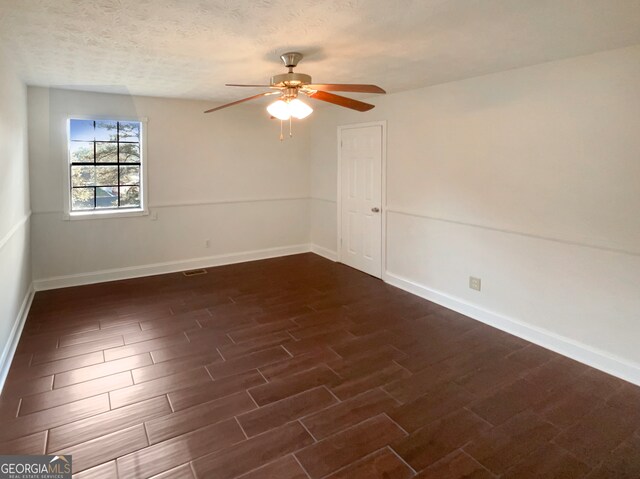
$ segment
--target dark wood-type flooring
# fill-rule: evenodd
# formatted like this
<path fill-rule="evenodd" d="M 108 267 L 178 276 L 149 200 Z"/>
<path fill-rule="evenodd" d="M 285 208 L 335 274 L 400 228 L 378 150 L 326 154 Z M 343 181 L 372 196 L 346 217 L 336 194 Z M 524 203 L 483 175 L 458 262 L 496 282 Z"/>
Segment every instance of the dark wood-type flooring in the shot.
<path fill-rule="evenodd" d="M 76 478 L 136 477 L 241 479 L 399 478 L 640 478 L 640 389 L 634 386 L 414 296 L 347 267 L 310 254 L 211 268 L 206 275 L 188 277 L 174 274 L 37 293 L 0 402 L 0 454 L 72 453 Z"/>

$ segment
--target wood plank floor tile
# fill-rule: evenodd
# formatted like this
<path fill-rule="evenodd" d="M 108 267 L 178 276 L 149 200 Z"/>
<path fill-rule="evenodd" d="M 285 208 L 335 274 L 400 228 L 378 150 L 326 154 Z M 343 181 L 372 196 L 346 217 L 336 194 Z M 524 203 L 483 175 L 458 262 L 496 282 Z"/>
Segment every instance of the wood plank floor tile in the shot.
<path fill-rule="evenodd" d="M 355 336 L 344 330 L 336 330 L 338 331 L 333 331 L 286 343 L 285 348 L 290 353 L 295 356 L 307 353 L 318 348 L 329 347 L 342 344 L 354 339 Z"/>
<path fill-rule="evenodd" d="M 187 327 L 181 323 L 177 323 L 161 327 L 154 328 L 127 333 L 123 335 L 125 345 L 129 345 L 182 333 L 191 330 L 197 330 L 201 329 L 200 325 L 194 320 L 190 321 L 191 325 Z"/>
<path fill-rule="evenodd" d="M 197 312 L 197 314 L 177 315 L 169 316 L 143 321 L 140 322 L 140 327 L 142 331 L 161 328 L 179 326 L 184 330 L 201 327 L 197 321 L 200 318 L 211 318 L 211 315 L 205 310 Z"/>
<path fill-rule="evenodd" d="M 640 458 L 638 453 L 640 450 L 640 436 L 637 432 L 634 435 L 626 440 L 607 455 L 601 464 L 594 469 L 586 478 L 590 479 L 627 478 L 635 478 L 640 477 Z"/>
<path fill-rule="evenodd" d="M 214 477 L 218 479 L 230 479 L 262 466 L 281 457 L 289 454 L 312 443 L 313 439 L 299 423 L 293 422 L 241 442 L 235 445 L 207 455 L 193 461 L 193 467 L 198 477 Z M 257 455 L 255 451 L 260 451 Z"/>
<path fill-rule="evenodd" d="M 329 437 L 294 454 L 312 479 L 317 479 L 325 476 L 399 439 L 405 437 L 406 433 L 386 416 L 380 415 L 346 430 Z"/>
<path fill-rule="evenodd" d="M 395 363 L 389 363 L 388 365 L 374 372 L 360 375 L 353 375 L 349 378 L 341 380 L 330 389 L 339 399 L 344 400 L 371 389 L 382 386 L 399 378 L 408 378 L 412 376 L 411 373 Z"/>
<path fill-rule="evenodd" d="M 489 430 L 491 426 L 479 417 L 464 408 L 454 413 L 413 432 L 409 436 L 398 441 L 392 445 L 393 449 L 410 465 L 416 470 L 424 469 L 462 446 L 472 439 Z"/>
<path fill-rule="evenodd" d="M 296 323 L 289 319 L 284 319 L 286 320 L 277 321 L 241 329 L 229 333 L 229 335 L 235 343 L 240 343 L 266 336 L 272 333 L 282 332 L 287 330 L 294 329 L 298 327 Z"/>
<path fill-rule="evenodd" d="M 124 344 L 123 340 L 121 336 L 116 336 L 103 339 L 52 350 L 40 352 L 36 352 L 33 357 L 32 364 L 36 365 L 48 362 L 84 355 L 93 352 L 102 351 L 108 348 L 115 348 Z"/>
<path fill-rule="evenodd" d="M 327 479 L 369 479 L 373 478 L 396 479 L 408 479 L 414 476 L 413 470 L 388 448 L 384 448 L 364 458 L 349 465 L 335 473 L 331 474 Z"/>
<path fill-rule="evenodd" d="M 342 357 L 345 358 L 353 357 L 376 349 L 390 344 L 391 338 L 390 339 L 391 334 L 387 331 L 381 331 L 365 336 L 356 338 L 341 345 L 334 346 L 332 349 Z"/>
<path fill-rule="evenodd" d="M 159 305 L 154 309 L 143 310 L 145 309 L 140 306 L 132 306 L 131 311 L 127 314 L 121 314 L 114 318 L 100 320 L 100 329 L 106 329 L 116 327 L 130 323 L 139 323 L 141 328 L 144 329 L 143 325 L 145 322 L 152 321 L 156 319 L 171 317 L 172 314 L 169 308 L 163 305 Z"/>
<path fill-rule="evenodd" d="M 264 377 L 255 370 L 247 371 L 247 372 L 194 386 L 168 393 L 168 398 L 174 411 L 178 411 L 199 404 L 224 397 L 250 388 L 265 383 Z"/>
<path fill-rule="evenodd" d="M 336 384 L 339 380 L 338 376 L 325 365 L 321 365 L 309 370 L 298 373 L 282 379 L 249 389 L 249 393 L 256 402 L 260 406 L 283 399 L 309 389 L 319 386 Z"/>
<path fill-rule="evenodd" d="M 281 345 L 285 345 L 294 339 L 289 334 L 280 332 L 271 334 L 255 339 L 249 340 L 239 344 L 230 344 L 219 347 L 218 350 L 225 360 L 229 360 L 240 356 L 244 356 L 251 353 Z"/>
<path fill-rule="evenodd" d="M 198 320 L 198 323 L 202 326 L 203 330 L 206 330 L 214 332 L 229 332 L 239 329 L 258 324 L 252 317 L 243 315 L 244 314 L 237 312 L 226 315 L 215 316 L 211 318 Z"/>
<path fill-rule="evenodd" d="M 104 361 L 104 356 L 101 350 L 64 359 L 48 362 L 25 368 L 19 368 L 16 372 L 19 377 L 24 378 L 31 378 L 47 376 L 100 363 Z"/>
<path fill-rule="evenodd" d="M 117 389 L 132 385 L 133 381 L 130 372 L 126 371 L 101 378 L 37 394 L 24 397 L 21 404 L 19 415 L 24 416 L 36 412 L 80 400 L 89 397 L 101 394 Z"/>
<path fill-rule="evenodd" d="M 318 325 L 326 323 L 330 323 L 344 319 L 349 319 L 348 311 L 343 308 L 335 308 L 337 309 L 319 312 L 311 311 L 303 315 L 293 318 L 293 321 L 302 328 Z"/>
<path fill-rule="evenodd" d="M 21 397 L 44 392 L 51 391 L 54 377 L 52 375 L 42 377 L 17 380 L 8 379 L 5 384 L 6 388 L 3 398 L 16 397 Z"/>
<path fill-rule="evenodd" d="M 143 425 L 138 425 L 127 429 L 119 430 L 113 433 L 105 435 L 93 440 L 75 445 L 52 453 L 57 455 L 70 454 L 73 458 L 73 472 L 79 472 L 140 449 L 148 445 L 145 432 Z"/>
<path fill-rule="evenodd" d="M 50 429 L 48 441 L 48 451 L 63 450 L 68 447 L 97 438 L 103 435 L 134 426 L 153 419 L 165 416 L 171 413 L 171 409 L 165 396 L 158 397 L 106 412 Z"/>
<path fill-rule="evenodd" d="M 640 424 L 637 407 L 633 412 L 622 416 L 610 406 L 606 405 L 599 408 L 554 438 L 554 443 L 562 447 L 573 454 L 576 458 L 592 467 L 596 466 L 607 456 L 608 452 L 613 450 L 630 437 Z"/>
<path fill-rule="evenodd" d="M 12 419 L 18 416 L 19 407 L 21 402 L 21 398 L 19 396 L 15 397 L 10 397 L 8 395 L 4 396 L 0 396 L 0 420 L 3 421 Z"/>
<path fill-rule="evenodd" d="M 64 335 L 59 337 L 59 347 L 65 347 L 103 339 L 111 337 L 115 337 L 141 331 L 138 323 L 130 323 L 123 325 L 105 329 L 101 329 Z"/>
<path fill-rule="evenodd" d="M 0 442 L 0 450 L 2 455 L 40 455 L 45 453 L 45 450 L 47 438 L 47 432 L 45 431 L 36 433 L 7 441 Z"/>
<path fill-rule="evenodd" d="M 205 327 L 198 329 L 192 329 L 184 331 L 184 333 L 190 341 L 190 345 L 195 348 L 205 347 L 210 348 L 224 346 L 234 344 L 228 334 L 223 331 L 215 330 Z"/>
<path fill-rule="evenodd" d="M 150 353 L 153 359 L 154 363 L 159 363 L 180 358 L 187 357 L 193 354 L 199 354 L 211 351 L 216 348 L 218 344 L 212 342 L 208 341 L 200 341 L 180 342 L 174 345 L 157 349 L 153 349 Z M 230 339 L 226 338 L 222 344 L 230 343 Z"/>
<path fill-rule="evenodd" d="M 150 359 L 150 363 L 144 365 L 131 371 L 133 376 L 134 382 L 137 384 L 170 375 L 186 371 L 223 360 L 214 348 L 213 350 L 200 354 L 195 354 L 159 363 L 153 364 Z"/>
<path fill-rule="evenodd" d="M 307 475 L 293 456 L 289 455 L 284 457 L 241 476 L 238 476 L 238 479 L 308 479 Z"/>
<path fill-rule="evenodd" d="M 138 402 L 147 399 L 194 386 L 212 382 L 211 378 L 204 367 L 199 368 L 159 378 L 113 391 L 109 393 L 112 409 L 117 408 Z"/>
<path fill-rule="evenodd" d="M 278 379 L 282 379 L 297 373 L 314 368 L 337 358 L 339 358 L 335 352 L 327 348 L 315 348 L 303 354 L 273 364 L 262 366 L 258 368 L 267 380 L 272 381 Z"/>
<path fill-rule="evenodd" d="M 280 345 L 274 348 L 271 348 L 241 356 L 222 362 L 217 362 L 207 366 L 208 371 L 215 380 L 225 377 L 234 375 L 254 369 L 264 367 L 271 364 L 280 362 L 291 357 Z"/>
<path fill-rule="evenodd" d="M 249 437 L 254 436 L 289 422 L 313 413 L 332 405 L 337 402 L 334 396 L 324 387 L 313 388 L 296 395 L 285 398 L 241 415 L 237 418 L 244 431 Z"/>
<path fill-rule="evenodd" d="M 117 458 L 117 464 L 119 477 L 134 478 L 145 478 L 163 472 L 217 450 L 222 449 L 243 440 L 245 437 L 235 419 L 231 419 L 201 428 L 174 438 L 150 446 L 133 453 Z"/>
<path fill-rule="evenodd" d="M 419 428 L 443 417 L 471 403 L 475 400 L 475 396 L 454 383 L 445 383 L 438 388 L 414 400 L 396 408 L 388 413 L 390 417 L 408 432 L 412 432 Z"/>
<path fill-rule="evenodd" d="M 531 454 L 525 457 L 518 463 L 510 467 L 503 476 L 506 479 L 529 479 L 545 477 L 561 477 L 574 478 L 583 477 L 591 468 L 576 458 L 565 450 L 553 444 L 546 444 Z"/>
<path fill-rule="evenodd" d="M 465 478 L 484 479 L 495 479 L 496 477 L 474 459 L 467 454 L 460 450 L 456 451 L 430 466 L 415 476 L 415 479 L 461 479 Z"/>
<path fill-rule="evenodd" d="M 514 417 L 497 427 L 484 431 L 463 447 L 464 451 L 496 475 L 503 474 L 510 465 L 518 463 L 521 459 L 556 437 L 560 431 L 554 426 L 530 412 L 526 411 Z"/>
<path fill-rule="evenodd" d="M 178 333 L 173 335 L 136 343 L 127 345 L 125 347 L 123 340 L 120 346 L 104 350 L 105 360 L 110 361 L 147 352 L 149 352 L 183 343 L 188 343 L 187 337 L 182 333 Z"/>
<path fill-rule="evenodd" d="M 353 322 L 345 318 L 319 324 L 308 325 L 303 327 L 298 326 L 296 329 L 292 329 L 288 332 L 297 340 L 300 340 L 316 336 L 320 334 L 325 334 L 334 331 L 346 330 L 353 326 Z"/>
<path fill-rule="evenodd" d="M 90 468 L 78 473 L 73 473 L 73 479 L 113 479 L 117 477 L 117 471 L 116 464 L 114 460 L 102 464 L 91 468 Z"/>
<path fill-rule="evenodd" d="M 331 406 L 319 412 L 309 415 L 301 420 L 303 424 L 316 439 L 322 439 L 378 415 L 392 411 L 397 405 L 396 401 L 379 389 L 373 389 L 360 395 Z"/>
<path fill-rule="evenodd" d="M 128 357 L 117 360 L 104 362 L 56 374 L 54 384 L 54 388 L 61 388 L 75 384 L 112 375 L 117 373 L 124 372 L 152 364 L 153 362 L 149 353 L 143 353 L 138 355 Z"/>
<path fill-rule="evenodd" d="M 410 402 L 426 394 L 432 393 L 456 377 L 455 371 L 446 365 L 437 364 L 412 375 L 389 383 L 382 388 L 400 402 L 405 403 Z"/>
<path fill-rule="evenodd" d="M 196 479 L 192 471 L 190 464 L 185 464 L 169 470 L 154 476 L 150 479 Z"/>
<path fill-rule="evenodd" d="M 470 409 L 483 418 L 494 425 L 498 425 L 524 410 L 535 407 L 547 399 L 551 393 L 532 384 L 526 380 L 521 379 L 499 389 L 495 392 L 480 400 L 471 405 Z"/>
<path fill-rule="evenodd" d="M 364 353 L 351 356 L 346 360 L 341 358 L 336 360 L 330 361 L 328 364 L 337 374 L 344 378 L 352 378 L 371 373 L 387 366 L 392 362 L 394 362 L 402 366 L 398 361 L 406 358 L 406 354 L 391 345 L 385 345 L 370 351 L 365 351 Z"/>
<path fill-rule="evenodd" d="M 216 400 L 201 404 L 169 414 L 164 414 L 160 417 L 146 421 L 146 427 L 150 444 L 154 444 L 188 432 L 195 429 L 222 421 L 256 408 L 255 404 L 245 390 Z"/>
<path fill-rule="evenodd" d="M 0 428 L 0 441 L 12 439 L 65 424 L 98 414 L 109 410 L 109 401 L 108 394 L 103 394 L 56 407 L 8 420 L 3 421 L 3 428 Z"/>
<path fill-rule="evenodd" d="M 26 331 L 23 331 L 23 334 L 16 350 L 16 353 L 20 355 L 25 355 L 32 354 L 39 351 L 46 350 L 50 350 L 56 348 L 58 343 L 58 336 L 51 333 L 45 333 L 41 335 L 30 334 Z"/>

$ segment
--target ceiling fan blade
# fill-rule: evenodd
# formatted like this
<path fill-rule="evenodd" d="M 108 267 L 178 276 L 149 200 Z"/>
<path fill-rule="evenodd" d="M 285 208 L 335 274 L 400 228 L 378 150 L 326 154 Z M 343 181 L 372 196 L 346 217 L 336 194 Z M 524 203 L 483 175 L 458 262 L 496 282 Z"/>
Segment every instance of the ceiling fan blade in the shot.
<path fill-rule="evenodd" d="M 261 85 L 255 84 L 225 84 L 225 86 L 238 87 L 256 87 L 271 88 L 275 88 L 270 85 L 266 85 L 262 84 Z"/>
<path fill-rule="evenodd" d="M 280 94 L 280 92 L 266 92 L 255 95 L 239 100 L 210 109 L 203 113 L 208 113 L 223 109 L 232 106 L 248 101 L 265 96 L 277 94 Z"/>
<path fill-rule="evenodd" d="M 375 105 L 370 104 L 349 98 L 345 97 L 322 91 L 314 91 L 306 94 L 311 98 L 327 102 L 362 112 L 364 112 L 373 109 Z"/>
<path fill-rule="evenodd" d="M 366 84 L 310 84 L 305 86 L 305 88 L 313 90 L 330 91 L 355 92 L 385 94 L 387 92 L 376 85 Z"/>

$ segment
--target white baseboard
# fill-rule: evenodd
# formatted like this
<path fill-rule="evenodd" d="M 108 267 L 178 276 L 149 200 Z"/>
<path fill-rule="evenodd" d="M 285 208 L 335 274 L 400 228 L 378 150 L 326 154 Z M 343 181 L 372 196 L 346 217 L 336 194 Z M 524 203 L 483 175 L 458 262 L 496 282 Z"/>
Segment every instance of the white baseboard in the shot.
<path fill-rule="evenodd" d="M 635 363 L 552 332 L 484 309 L 457 298 L 429 288 L 390 272 L 386 272 L 383 277 L 384 281 L 392 285 L 496 328 L 555 352 L 640 386 L 640 364 Z"/>
<path fill-rule="evenodd" d="M 126 279 L 170 273 L 200 268 L 205 268 L 257 260 L 303 253 L 312 251 L 309 244 L 287 246 L 219 255 L 144 265 L 120 268 L 35 280 L 34 285 L 35 290 L 39 291 L 91 284 Z"/>
<path fill-rule="evenodd" d="M 24 298 L 19 311 L 16 317 L 8 339 L 0 357 L 0 392 L 1 394 L 5 382 L 9 372 L 10 366 L 19 342 L 23 328 L 25 324 L 35 293 L 33 285 L 30 285 Z"/>
<path fill-rule="evenodd" d="M 310 244 L 310 251 L 318 255 L 335 262 L 339 259 L 336 251 L 333 251 L 315 244 Z"/>

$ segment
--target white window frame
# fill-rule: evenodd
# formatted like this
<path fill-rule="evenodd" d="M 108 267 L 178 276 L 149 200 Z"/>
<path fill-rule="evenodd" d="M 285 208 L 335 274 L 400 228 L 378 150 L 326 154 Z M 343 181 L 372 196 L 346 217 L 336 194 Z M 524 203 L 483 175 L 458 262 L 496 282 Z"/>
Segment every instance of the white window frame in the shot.
<path fill-rule="evenodd" d="M 64 146 L 65 150 L 64 175 L 64 196 L 63 203 L 64 219 L 69 220 L 96 219 L 103 219 L 129 217 L 144 216 L 149 214 L 148 197 L 147 134 L 147 127 L 148 119 L 145 117 L 122 117 L 111 115 L 68 115 L 66 119 L 66 142 Z M 141 126 L 140 139 L 140 197 L 141 203 L 140 208 L 94 210 L 72 211 L 71 206 L 71 183 L 70 168 L 71 158 L 70 145 L 71 141 L 70 136 L 70 122 L 72 119 L 83 120 L 91 120 L 95 121 L 100 120 L 126 121 L 139 122 Z"/>

